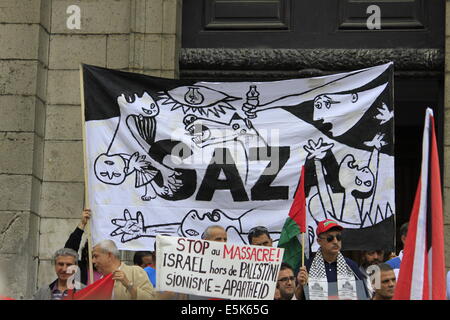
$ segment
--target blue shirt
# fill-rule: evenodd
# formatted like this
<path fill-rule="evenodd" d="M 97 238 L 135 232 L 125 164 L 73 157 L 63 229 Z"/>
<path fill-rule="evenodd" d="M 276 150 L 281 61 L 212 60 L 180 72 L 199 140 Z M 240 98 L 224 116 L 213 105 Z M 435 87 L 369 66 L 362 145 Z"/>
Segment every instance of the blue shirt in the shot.
<path fill-rule="evenodd" d="M 400 268 L 401 260 L 399 257 L 396 257 L 394 258 L 387 261 L 386 260 L 386 264 L 390 265 L 393 269 L 398 269 Z"/>
<path fill-rule="evenodd" d="M 149 266 L 143 269 L 146 271 L 151 283 L 152 283 L 153 287 L 157 288 L 156 287 L 156 270 L 153 268 Z"/>

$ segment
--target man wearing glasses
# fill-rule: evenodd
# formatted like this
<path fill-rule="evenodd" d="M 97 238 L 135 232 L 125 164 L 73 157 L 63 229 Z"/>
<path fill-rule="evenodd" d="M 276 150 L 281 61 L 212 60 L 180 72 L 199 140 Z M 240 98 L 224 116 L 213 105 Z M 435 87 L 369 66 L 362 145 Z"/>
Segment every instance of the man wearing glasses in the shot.
<path fill-rule="evenodd" d="M 357 264 L 352 260 L 343 256 L 340 251 L 342 246 L 342 239 L 341 232 L 344 228 L 332 219 L 327 219 L 319 222 L 316 230 L 317 240 L 320 247 L 315 256 L 307 261 L 305 266 L 301 268 L 297 276 L 299 284 L 298 292 L 299 296 L 303 296 L 303 286 L 308 284 L 308 295 L 310 300 L 325 300 L 329 299 L 352 300 L 357 300 L 356 280 L 361 280 L 367 295 L 367 290 L 365 287 L 365 277 L 360 271 Z M 337 294 L 332 293 L 329 289 L 333 286 L 337 286 Z"/>
<path fill-rule="evenodd" d="M 280 267 L 277 283 L 277 288 L 279 291 L 279 298 L 276 300 L 297 300 L 295 295 L 296 287 L 296 279 L 292 267 L 288 264 L 283 262 Z"/>

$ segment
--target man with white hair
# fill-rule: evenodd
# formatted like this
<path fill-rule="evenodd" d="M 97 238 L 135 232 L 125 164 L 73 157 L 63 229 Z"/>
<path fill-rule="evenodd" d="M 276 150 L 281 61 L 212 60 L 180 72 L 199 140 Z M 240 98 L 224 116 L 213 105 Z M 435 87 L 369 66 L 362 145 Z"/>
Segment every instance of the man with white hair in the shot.
<path fill-rule="evenodd" d="M 121 262 L 119 251 L 113 240 L 105 240 L 100 242 L 93 247 L 93 261 L 98 271 L 105 276 L 111 273 L 114 273 L 112 278 L 115 282 L 112 299 L 117 300 L 152 300 L 156 299 L 156 292 L 150 282 L 146 272 L 140 266 L 129 266 Z"/>

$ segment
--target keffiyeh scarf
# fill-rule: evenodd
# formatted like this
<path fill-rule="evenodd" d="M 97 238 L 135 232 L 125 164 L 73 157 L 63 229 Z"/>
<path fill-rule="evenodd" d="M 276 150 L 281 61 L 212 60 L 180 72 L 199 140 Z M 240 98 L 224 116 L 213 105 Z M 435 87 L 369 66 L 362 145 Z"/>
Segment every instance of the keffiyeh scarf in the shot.
<path fill-rule="evenodd" d="M 309 271 L 309 281 L 308 279 L 309 295 L 311 300 L 326 300 L 331 299 L 328 294 L 328 282 L 325 268 L 325 264 L 320 248 L 314 258 Z M 339 252 L 337 259 L 337 274 L 338 300 L 357 300 L 355 275 L 346 262 L 343 255 Z"/>

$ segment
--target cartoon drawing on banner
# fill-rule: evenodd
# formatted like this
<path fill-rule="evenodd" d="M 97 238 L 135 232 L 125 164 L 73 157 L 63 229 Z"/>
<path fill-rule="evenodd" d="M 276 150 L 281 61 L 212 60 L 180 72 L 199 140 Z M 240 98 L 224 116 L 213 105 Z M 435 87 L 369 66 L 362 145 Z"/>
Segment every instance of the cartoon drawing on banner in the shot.
<path fill-rule="evenodd" d="M 391 218 L 395 213 L 394 191 L 395 181 L 392 172 L 394 165 L 392 86 L 392 63 L 371 68 L 313 78 L 254 82 L 215 82 L 161 79 L 119 72 L 120 77 L 104 68 L 92 67 L 89 81 L 93 84 L 87 91 L 87 108 L 96 111 L 86 121 L 89 134 L 90 172 L 94 202 L 104 221 L 95 225 L 94 233 L 97 238 L 112 237 L 122 244 L 122 248 L 138 249 L 152 244 L 157 233 L 197 238 L 211 224 L 220 224 L 240 243 L 246 243 L 247 232 L 257 223 L 267 226 L 273 235 L 280 234 L 294 196 L 301 166 L 306 168 L 305 190 L 309 244 L 315 244 L 315 229 L 318 221 L 332 217 L 348 230 L 379 233 L 381 229 L 390 228 Z M 98 90 L 95 84 L 109 78 L 118 85 L 101 84 L 108 90 Z"/>
<path fill-rule="evenodd" d="M 242 118 L 238 113 L 235 113 L 228 123 L 205 118 L 200 118 L 194 115 L 188 115 L 184 118 L 185 130 L 192 136 L 192 140 L 200 149 L 212 145 L 222 144 L 233 141 L 235 144 L 230 153 L 233 162 L 244 165 L 244 182 L 247 183 L 249 169 L 250 153 L 251 148 L 264 148 L 266 151 L 268 146 L 266 142 L 258 133 L 249 119 Z M 230 163 L 229 159 L 216 159 L 216 163 Z"/>
<path fill-rule="evenodd" d="M 140 199 L 147 201 L 154 199 L 158 196 L 172 196 L 182 185 L 182 181 L 177 179 L 179 173 L 152 158 L 148 153 L 155 141 L 157 125 L 156 117 L 159 113 L 159 108 L 157 104 L 148 93 L 144 93 L 142 97 L 135 96 L 126 96 L 123 94 L 116 99 L 120 108 L 120 120 L 109 148 L 109 150 L 116 141 L 116 135 L 128 131 L 138 143 L 146 154 L 141 155 L 137 151 L 131 155 L 125 154 L 113 154 L 105 153 L 101 154 L 96 158 L 94 168 L 96 177 L 104 183 L 116 185 L 124 182 L 125 178 L 134 172 L 135 174 L 135 188 L 144 187 L 144 192 Z M 154 179 L 158 173 L 162 175 L 163 185 L 158 185 Z"/>
<path fill-rule="evenodd" d="M 156 225 L 145 225 L 143 212 L 138 211 L 135 218 L 132 217 L 128 209 L 124 210 L 123 218 L 119 219 L 114 219 L 110 222 L 117 227 L 111 234 L 112 237 L 121 236 L 121 242 L 123 243 L 143 237 L 148 237 L 155 238 L 157 234 L 194 238 L 200 238 L 205 229 L 212 225 L 218 224 L 224 227 L 229 236 L 239 239 L 241 243 L 248 244 L 245 238 L 249 230 L 245 230 L 241 219 L 254 211 L 250 209 L 237 218 L 232 218 L 220 209 L 216 209 L 201 214 L 195 209 L 189 211 L 184 217 L 180 223 L 176 223 Z M 279 232 L 269 232 L 273 238 L 274 241 L 278 241 Z"/>
<path fill-rule="evenodd" d="M 378 223 L 373 213 L 374 207 L 374 200 L 377 186 L 379 163 L 379 151 L 386 143 L 383 139 L 384 135 L 377 134 L 372 141 L 365 142 L 366 145 L 373 148 L 368 164 L 362 167 L 358 166 L 354 156 L 350 154 L 346 155 L 339 165 L 337 174 L 339 183 L 345 191 L 341 193 L 334 192 L 326 182 L 325 171 L 322 161 L 335 144 L 331 143 L 324 143 L 320 138 L 316 144 L 311 140 L 303 147 L 308 153 L 308 159 L 314 160 L 315 171 L 317 179 L 317 186 L 318 192 L 310 198 L 308 206 L 310 212 L 316 222 L 331 218 L 337 220 L 343 227 L 362 228 Z M 385 209 L 385 214 L 380 218 L 384 219 L 393 214 L 388 202 Z M 380 210 L 379 205 L 376 210 Z M 334 174 L 329 171 L 328 174 Z"/>
<path fill-rule="evenodd" d="M 197 86 L 182 86 L 165 92 L 161 92 L 160 99 L 159 101 L 162 107 L 167 106 L 171 107 L 171 111 L 181 109 L 185 115 L 191 113 L 195 115 L 197 113 L 201 116 L 209 117 L 211 114 L 218 118 L 222 115 L 226 115 L 226 110 L 235 110 L 235 108 L 229 103 L 233 101 L 240 100 L 240 98 L 231 96 L 219 91 L 203 86 L 195 85 Z"/>
<path fill-rule="evenodd" d="M 321 94 L 314 97 L 314 106 L 313 121 L 322 121 L 323 124 L 329 124 L 329 130 L 334 137 L 338 137 L 345 133 L 355 125 L 363 116 L 386 87 L 387 83 L 375 88 L 364 91 L 347 94 Z M 245 113 L 249 116 L 256 117 L 258 112 L 279 108 L 294 107 L 299 104 L 309 100 L 310 91 L 277 99 L 271 102 L 259 105 L 245 103 L 242 108 Z"/>

